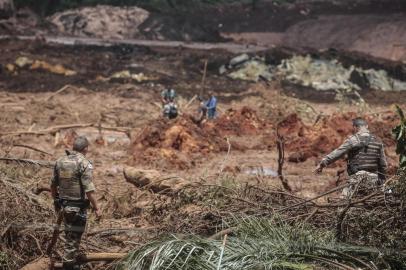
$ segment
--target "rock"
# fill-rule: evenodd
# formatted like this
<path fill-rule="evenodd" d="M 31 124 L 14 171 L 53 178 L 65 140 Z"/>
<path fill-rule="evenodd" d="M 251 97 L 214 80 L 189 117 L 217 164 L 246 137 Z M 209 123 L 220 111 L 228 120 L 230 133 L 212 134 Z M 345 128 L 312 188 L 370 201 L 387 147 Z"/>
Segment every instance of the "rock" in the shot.
<path fill-rule="evenodd" d="M 250 59 L 249 55 L 247 54 L 244 54 L 240 55 L 231 59 L 229 63 L 230 66 L 233 67 L 237 66 L 238 65 L 242 64 Z"/>
<path fill-rule="evenodd" d="M 18 57 L 15 61 L 15 65 L 19 67 L 19 68 L 23 68 L 29 65 L 33 64 L 33 60 L 30 59 L 26 57 Z"/>
<path fill-rule="evenodd" d="M 226 73 L 227 71 L 227 67 L 226 69 L 225 65 L 222 65 L 219 69 L 219 74 L 222 75 Z"/>
<path fill-rule="evenodd" d="M 263 61 L 258 60 L 254 60 L 246 61 L 244 64 L 235 71 L 229 74 L 228 76 L 233 79 L 236 79 L 248 81 L 252 81 L 256 82 L 260 80 L 261 79 L 268 81 L 272 80 L 272 73 L 268 70 L 270 70 L 270 67 L 266 65 Z"/>

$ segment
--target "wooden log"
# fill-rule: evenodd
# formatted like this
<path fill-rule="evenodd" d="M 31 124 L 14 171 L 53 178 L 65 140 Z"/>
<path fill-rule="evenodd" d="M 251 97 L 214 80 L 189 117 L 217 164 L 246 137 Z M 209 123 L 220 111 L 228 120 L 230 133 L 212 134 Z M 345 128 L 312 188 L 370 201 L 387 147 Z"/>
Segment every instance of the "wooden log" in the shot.
<path fill-rule="evenodd" d="M 159 172 L 155 170 L 147 170 L 131 167 L 126 167 L 123 171 L 124 176 L 127 182 L 128 182 L 139 188 L 148 189 L 155 193 L 167 193 L 176 192 L 180 190 L 191 183 L 177 176 L 164 176 Z"/>
<path fill-rule="evenodd" d="M 119 260 L 123 258 L 128 254 L 126 253 L 90 253 L 79 257 L 79 262 L 82 263 L 92 262 L 99 261 L 105 261 L 109 262 Z M 62 263 L 57 263 L 51 264 L 51 259 L 47 257 L 43 257 L 29 263 L 19 270 L 50 270 L 51 268 L 56 269 L 62 269 Z"/>
<path fill-rule="evenodd" d="M 126 253 L 89 253 L 91 254 L 86 254 L 80 257 L 79 260 L 81 262 L 85 262 L 104 261 L 113 261 L 118 260 L 123 258 L 128 254 Z"/>
<path fill-rule="evenodd" d="M 48 156 L 53 156 L 52 154 L 45 151 L 32 146 L 20 144 L 14 144 L 13 147 L 20 147 L 29 149 L 34 151 L 39 152 L 43 154 L 50 155 Z"/>
<path fill-rule="evenodd" d="M 106 130 L 115 131 L 124 133 L 128 135 L 132 128 L 128 127 L 120 127 L 100 126 L 99 128 L 97 123 L 77 123 L 75 124 L 60 125 L 56 126 L 50 127 L 46 129 L 34 131 L 29 131 L 31 130 L 25 131 L 0 132 L 0 136 L 4 136 L 9 135 L 9 136 L 28 135 L 39 135 L 54 134 L 62 130 L 74 128 L 78 128 L 95 127 Z"/>

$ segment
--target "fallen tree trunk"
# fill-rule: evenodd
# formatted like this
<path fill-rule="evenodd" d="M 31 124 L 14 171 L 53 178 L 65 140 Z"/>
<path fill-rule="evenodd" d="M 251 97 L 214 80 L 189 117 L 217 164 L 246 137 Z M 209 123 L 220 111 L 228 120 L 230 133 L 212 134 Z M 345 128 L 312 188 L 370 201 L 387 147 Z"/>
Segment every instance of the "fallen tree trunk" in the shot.
<path fill-rule="evenodd" d="M 80 257 L 79 260 L 80 262 L 84 262 L 103 261 L 113 261 L 118 260 L 123 258 L 128 254 L 126 253 L 89 253 L 91 254 L 86 254 Z"/>
<path fill-rule="evenodd" d="M 82 263 L 92 262 L 99 261 L 115 261 L 123 258 L 128 254 L 124 253 L 90 253 L 79 257 L 79 261 Z M 58 269 L 62 269 L 62 264 L 60 263 L 55 263 L 52 265 L 51 259 L 47 257 L 43 257 L 31 262 L 19 270 L 45 270 Z"/>
<path fill-rule="evenodd" d="M 0 161 L 13 162 L 26 165 L 32 165 L 44 167 L 53 168 L 55 164 L 56 163 L 48 161 L 40 160 L 25 159 L 13 158 L 7 158 L 3 157 L 5 158 L 0 158 Z"/>
<path fill-rule="evenodd" d="M 4 132 L 0 132 L 0 136 L 4 136 L 9 135 L 7 136 L 29 135 L 39 135 L 54 134 L 62 130 L 75 128 L 79 128 L 94 127 L 101 129 L 115 131 L 124 133 L 128 134 L 131 130 L 131 128 L 123 127 L 118 127 L 100 126 L 96 123 L 86 123 L 82 124 L 78 123 L 77 124 L 73 124 L 61 125 L 50 127 L 46 129 L 34 131 L 22 131 Z"/>
<path fill-rule="evenodd" d="M 177 176 L 164 176 L 159 172 L 155 170 L 148 170 L 140 169 L 132 167 L 126 167 L 123 171 L 126 181 L 132 184 L 138 188 L 148 189 L 155 193 L 167 193 L 176 192 L 180 190 L 191 183 Z"/>

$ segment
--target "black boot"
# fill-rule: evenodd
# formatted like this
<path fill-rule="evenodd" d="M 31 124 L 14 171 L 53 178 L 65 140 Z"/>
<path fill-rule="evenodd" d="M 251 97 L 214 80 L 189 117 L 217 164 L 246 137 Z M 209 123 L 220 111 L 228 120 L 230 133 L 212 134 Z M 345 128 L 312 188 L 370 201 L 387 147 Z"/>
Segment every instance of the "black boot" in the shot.
<path fill-rule="evenodd" d="M 74 262 L 64 262 L 62 266 L 63 270 L 79 270 L 81 269 L 80 265 Z"/>

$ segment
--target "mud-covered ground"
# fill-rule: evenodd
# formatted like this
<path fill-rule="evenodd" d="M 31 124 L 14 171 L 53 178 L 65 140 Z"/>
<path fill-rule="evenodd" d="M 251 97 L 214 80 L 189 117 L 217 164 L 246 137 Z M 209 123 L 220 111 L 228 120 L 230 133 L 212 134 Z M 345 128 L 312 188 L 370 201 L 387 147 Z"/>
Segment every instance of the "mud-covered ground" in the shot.
<path fill-rule="evenodd" d="M 280 186 L 279 178 L 274 176 L 278 166 L 278 154 L 276 146 L 276 127 L 285 138 L 286 159 L 282 171 L 296 195 L 310 197 L 336 186 L 337 172 L 345 168 L 344 161 L 330 168 L 322 175 L 313 175 L 313 169 L 322 156 L 340 144 L 343 139 L 351 133 L 351 118 L 363 114 L 370 122 L 372 130 L 384 140 L 392 172 L 397 162 L 390 130 L 397 121 L 391 102 L 403 103 L 403 93 L 390 93 L 391 99 L 379 98 L 371 98 L 372 104 L 361 109 L 352 105 L 335 102 L 322 103 L 316 91 L 306 100 L 297 99 L 278 82 L 264 83 L 252 83 L 234 80 L 218 75 L 218 67 L 229 61 L 231 55 L 225 53 L 176 50 L 151 50 L 143 48 L 117 47 L 107 49 L 83 47 L 66 47 L 17 41 L 2 41 L 0 84 L 0 157 L 9 157 L 53 161 L 71 146 L 72 138 L 82 134 L 88 136 L 91 142 L 89 157 L 94 162 L 97 197 L 104 213 L 102 221 L 98 223 L 91 219 L 88 250 L 125 252 L 161 232 L 184 232 L 191 228 L 164 227 L 179 215 L 191 217 L 203 210 L 188 204 L 178 213 L 173 213 L 163 221 L 159 220 L 164 211 L 158 205 L 170 202 L 170 198 L 137 188 L 124 180 L 123 169 L 127 166 L 157 170 L 165 175 L 180 177 L 188 181 L 217 185 L 238 185 L 248 182 Z M 208 90 L 213 90 L 219 100 L 219 116 L 215 121 L 198 124 L 192 120 L 197 116 L 198 101 L 188 102 L 196 95 L 206 95 Z M 182 114 L 178 119 L 170 121 L 162 118 L 159 100 L 160 92 L 167 85 L 178 90 L 178 101 Z M 52 170 L 42 169 L 35 171 L 35 178 L 25 175 L 21 184 L 29 190 L 38 186 L 47 186 Z M 129 237 L 99 236 L 94 232 L 118 227 L 142 229 Z M 7 66 L 23 56 L 33 61 L 38 60 L 49 64 L 14 65 L 14 71 Z M 112 78 L 114 73 L 127 70 L 132 74 L 144 73 L 140 83 L 125 76 Z M 4 169 L 18 168 L 19 164 L 9 162 L 2 165 Z M 204 62 L 208 59 L 207 74 L 202 85 Z M 52 200 L 47 192 L 40 197 L 50 205 Z M 84 127 L 65 128 L 61 126 L 78 124 Z M 201 230 L 207 234 L 213 232 Z"/>
<path fill-rule="evenodd" d="M 257 146 L 245 137 L 263 138 L 274 132 L 277 122 L 283 120 L 292 113 L 297 113 L 304 123 L 311 127 L 318 116 L 322 115 L 328 117 L 335 113 L 359 112 L 359 108 L 346 104 L 336 103 L 333 98 L 328 99 L 328 104 L 323 102 L 320 92 L 277 83 L 255 83 L 233 80 L 218 74 L 218 67 L 227 62 L 233 56 L 225 53 L 164 50 L 159 51 L 142 48 L 116 47 L 112 48 L 66 47 L 18 41 L 2 41 L 1 45 L 4 52 L 0 57 L 2 68 L 0 75 L 2 94 L 2 132 L 28 129 L 33 125 L 32 130 L 46 129 L 51 126 L 80 123 L 100 123 L 109 126 L 124 127 L 132 132 L 120 149 L 125 157 L 131 152 L 129 144 L 145 126 L 158 121 L 160 115 L 159 94 L 164 87 L 174 87 L 179 95 L 178 101 L 182 109 L 194 95 L 204 95 L 209 90 L 213 90 L 220 101 L 220 116 L 218 120 L 226 123 L 215 123 L 214 129 L 221 131 L 214 136 L 234 136 L 244 151 L 231 151 L 231 155 L 245 156 L 256 149 L 264 150 L 271 155 L 260 160 L 251 160 L 249 166 L 259 165 L 276 169 L 275 149 L 270 142 L 256 141 Z M 365 93 L 364 98 L 372 105 L 364 109 L 361 113 L 373 115 L 372 113 L 392 110 L 390 104 L 402 102 L 404 94 L 400 92 L 384 92 L 370 91 Z M 7 64 L 12 64 L 21 56 L 34 60 L 40 60 L 53 65 L 61 65 L 66 69 L 73 70 L 75 75 L 68 76 L 57 74 L 51 69 L 27 67 L 16 67 L 11 73 L 7 68 Z M 126 70 L 133 74 L 145 74 L 144 81 L 139 82 L 129 78 L 110 78 L 114 73 Z M 311 169 L 317 160 L 315 159 L 304 164 L 287 164 L 287 170 L 298 166 L 308 168 L 308 178 L 312 180 Z M 245 116 L 255 127 L 255 133 L 239 132 Z M 245 105 L 255 116 L 242 115 L 240 119 L 234 119 L 230 116 L 237 117 L 230 109 L 238 112 Z M 189 105 L 184 113 L 188 115 L 195 115 L 198 105 L 196 101 Z M 64 150 L 45 143 L 42 147 L 55 154 Z M 33 140 L 44 140 L 47 136 L 30 136 L 23 138 L 28 143 Z M 204 61 L 208 60 L 207 74 L 203 87 L 202 82 Z M 51 99 L 46 98 L 66 85 L 72 85 Z M 231 124 L 226 121 L 234 121 L 234 132 L 220 132 Z M 224 156 L 224 146 L 214 154 L 221 160 Z M 199 157 L 204 164 L 213 161 L 213 157 Z M 9 136 L 2 139 L 15 140 L 23 139 L 19 136 Z M 165 128 L 169 128 L 174 123 L 165 123 Z M 294 96 L 302 96 L 305 100 L 298 100 Z M 191 170 L 198 171 L 200 166 L 196 166 Z M 214 140 L 209 133 L 207 140 Z M 339 136 L 335 145 L 343 138 Z M 380 116 L 371 120 L 376 122 Z M 342 136 L 349 134 L 348 129 Z M 51 141 L 52 136 L 46 140 Z"/>

